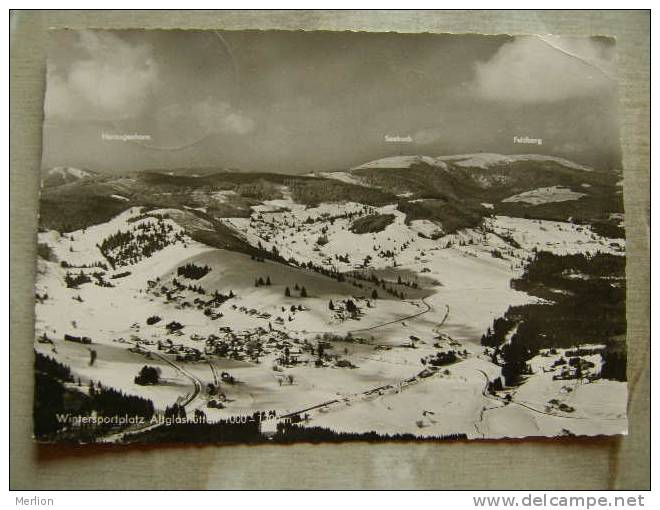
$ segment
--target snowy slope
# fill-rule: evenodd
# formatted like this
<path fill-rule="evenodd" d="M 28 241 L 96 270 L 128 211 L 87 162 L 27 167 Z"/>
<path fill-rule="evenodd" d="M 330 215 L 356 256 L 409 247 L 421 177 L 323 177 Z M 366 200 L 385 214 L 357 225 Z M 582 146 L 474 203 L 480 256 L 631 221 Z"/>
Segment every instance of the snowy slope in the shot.
<path fill-rule="evenodd" d="M 437 160 L 452 162 L 459 166 L 468 168 L 470 167 L 483 169 L 487 169 L 493 166 L 525 161 L 551 161 L 572 169 L 586 171 L 593 171 L 590 167 L 585 166 L 560 157 L 536 154 L 528 154 L 506 155 L 490 153 L 477 153 L 475 154 L 451 155 L 438 157 Z"/>
<path fill-rule="evenodd" d="M 103 223 L 62 235 L 55 231 L 41 233 L 38 241 L 51 247 L 54 258 L 39 261 L 37 311 L 36 335 L 47 334 L 55 343 L 36 343 L 36 348 L 70 366 L 75 375 L 152 399 L 159 411 L 176 400 L 188 402 L 196 386 L 205 387 L 217 378 L 217 371 L 229 370 L 242 384 L 224 387 L 228 400 L 224 409 L 207 408 L 208 394 L 196 395 L 186 409 L 202 408 L 209 417 L 232 416 L 266 408 L 288 413 L 329 401 L 336 402 L 312 413 L 310 424 L 351 431 L 407 432 L 422 435 L 464 432 L 470 437 L 528 436 L 541 430 L 555 435 L 562 431 L 619 433 L 625 411 L 624 384 L 601 382 L 576 390 L 572 398 L 579 420 L 537 412 L 564 387 L 562 383 L 547 385 L 546 358 L 534 360 L 536 373 L 511 406 L 484 392 L 485 383 L 500 374 L 500 368 L 481 355 L 480 336 L 510 306 L 537 301 L 533 297 L 511 288 L 510 281 L 519 274 L 535 249 L 561 253 L 624 253 L 626 241 L 603 238 L 585 225 L 493 215 L 476 227 L 445 236 L 436 222 L 424 219 L 408 222 L 395 203 L 377 207 L 349 201 L 311 206 L 296 202 L 290 189 L 282 186 L 282 198 L 253 206 L 250 217 L 214 218 L 247 243 L 298 262 L 297 267 L 206 246 L 188 237 L 193 221 L 197 229 L 213 231 L 215 224 L 190 212 L 191 206 L 149 211 L 133 207 Z M 103 268 L 112 249 L 101 253 L 100 244 L 118 231 L 151 234 L 168 226 L 166 246 L 144 257 L 124 259 L 120 268 Z M 441 340 L 464 352 L 460 361 L 429 378 L 416 377 L 424 368 L 420 360 L 438 352 Z M 243 357 L 248 343 L 258 343 L 266 351 L 258 361 L 205 351 L 212 336 L 226 340 Z M 360 337 L 364 341 L 333 340 L 322 368 L 313 363 L 321 355 L 302 350 L 327 333 Z M 191 362 L 178 360 L 175 353 L 156 353 L 154 345 L 165 337 L 184 349 L 204 350 L 204 358 Z M 164 384 L 145 387 L 134 384 L 133 377 L 146 362 L 163 369 Z M 356 220 L 375 215 L 390 216 L 392 221 L 379 230 L 356 234 L 351 227 Z M 111 286 L 102 286 L 93 281 L 74 287 L 64 285 L 67 272 L 74 274 L 104 272 Z M 88 347 L 62 340 L 65 333 L 90 336 L 99 356 L 96 366 L 89 365 Z M 194 282 L 179 276 L 179 266 L 190 263 L 213 268 Z M 285 338 L 302 361 L 298 365 L 283 363 L 276 344 Z M 348 296 L 362 307 L 360 317 L 346 319 L 335 311 Z M 216 316 L 209 318 L 207 302 L 215 291 L 226 293 L 232 289 L 232 298 L 212 308 Z M 189 287 L 173 293 L 175 278 L 205 289 L 202 295 Z M 166 332 L 165 323 L 176 320 L 185 326 L 179 335 Z M 428 160 L 405 158 L 378 164 L 391 165 Z M 617 393 L 607 408 L 589 404 L 606 401 L 610 392 Z M 353 368 L 341 368 L 335 364 L 337 359 L 350 360 Z M 330 278 L 323 271 L 344 273 L 341 281 Z M 218 198 L 231 197 L 233 191 L 214 191 Z M 382 279 L 382 287 L 365 278 L 372 275 Z M 399 290 L 405 297 L 394 296 L 384 288 Z M 151 325 L 147 321 L 152 315 L 163 319 Z M 257 278 L 268 278 L 268 284 L 257 284 Z M 140 344 L 145 351 L 135 352 L 133 344 Z M 385 392 L 369 391 L 387 385 Z M 283 384 L 287 375 L 296 382 Z M 307 289 L 304 297 L 296 286 Z M 124 195 L 113 196 L 120 203 Z"/>
<path fill-rule="evenodd" d="M 575 192 L 568 188 L 560 186 L 539 188 L 514 195 L 502 200 L 502 202 L 522 202 L 534 205 L 538 205 L 547 203 L 573 201 L 587 195 L 584 193 Z"/>
<path fill-rule="evenodd" d="M 353 168 L 353 170 L 370 169 L 376 169 L 374 168 L 384 169 L 393 168 L 391 169 L 409 168 L 416 164 L 424 163 L 431 166 L 443 169 L 447 168 L 446 164 L 437 158 L 426 156 L 392 156 L 365 163 Z"/>
<path fill-rule="evenodd" d="M 586 171 L 591 171 L 591 168 L 560 157 L 536 154 L 528 154 L 506 155 L 491 153 L 477 153 L 473 154 L 447 155 L 434 157 L 421 155 L 405 155 L 388 157 L 364 163 L 351 170 L 383 168 L 381 169 L 394 168 L 409 168 L 415 164 L 424 163 L 430 166 L 447 169 L 446 161 L 461 167 L 487 169 L 493 166 L 525 161 L 551 161 L 572 169 Z"/>
<path fill-rule="evenodd" d="M 51 187 L 69 183 L 93 176 L 94 174 L 89 171 L 73 167 L 55 167 L 44 172 L 42 176 L 42 187 Z"/>
<path fill-rule="evenodd" d="M 350 184 L 363 185 L 363 182 L 350 173 L 346 172 L 336 171 L 338 172 L 319 172 L 317 176 L 338 180 Z M 311 175 L 316 175 L 315 173 Z"/>
<path fill-rule="evenodd" d="M 93 175 L 88 171 L 72 167 L 55 167 L 47 172 L 47 175 L 54 176 L 56 175 L 65 178 L 75 178 L 79 179 Z"/>

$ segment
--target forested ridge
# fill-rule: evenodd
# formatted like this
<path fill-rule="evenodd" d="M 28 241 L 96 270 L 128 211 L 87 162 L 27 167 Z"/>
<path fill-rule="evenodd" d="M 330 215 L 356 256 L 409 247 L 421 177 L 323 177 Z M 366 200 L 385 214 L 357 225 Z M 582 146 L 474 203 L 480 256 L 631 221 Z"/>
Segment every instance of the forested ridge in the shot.
<path fill-rule="evenodd" d="M 482 345 L 496 349 L 494 353 L 503 359 L 503 374 L 508 385 L 517 384 L 528 371 L 527 362 L 542 349 L 553 348 L 569 348 L 585 344 L 604 344 L 602 377 L 625 380 L 625 339 L 626 327 L 625 304 L 625 258 L 611 254 L 582 255 L 558 255 L 540 251 L 529 265 L 521 278 L 512 281 L 512 287 L 548 301 L 543 303 L 511 306 L 502 317 L 497 318 L 481 339 Z M 510 341 L 506 341 L 507 335 L 511 335 Z"/>

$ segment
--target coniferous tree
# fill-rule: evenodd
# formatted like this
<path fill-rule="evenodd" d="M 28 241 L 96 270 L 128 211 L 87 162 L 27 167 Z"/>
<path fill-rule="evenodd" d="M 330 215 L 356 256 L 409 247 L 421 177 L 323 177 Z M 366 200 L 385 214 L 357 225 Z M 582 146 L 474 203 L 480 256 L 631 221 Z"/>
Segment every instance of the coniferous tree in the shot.
<path fill-rule="evenodd" d="M 149 385 L 158 384 L 160 378 L 160 374 L 157 368 L 145 365 L 143 366 L 138 375 L 134 379 L 134 383 L 141 385 Z"/>

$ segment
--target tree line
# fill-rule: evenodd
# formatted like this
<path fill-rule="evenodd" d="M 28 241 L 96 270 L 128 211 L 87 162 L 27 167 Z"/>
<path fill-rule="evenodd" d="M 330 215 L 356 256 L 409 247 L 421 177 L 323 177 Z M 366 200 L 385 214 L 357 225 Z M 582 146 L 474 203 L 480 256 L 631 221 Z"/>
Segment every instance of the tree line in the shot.
<path fill-rule="evenodd" d="M 150 419 L 154 413 L 153 401 L 138 396 L 128 395 L 116 389 L 104 387 L 100 382 L 90 381 L 85 388 L 79 379 L 75 379 L 69 367 L 48 356 L 35 352 L 34 435 L 40 439 L 59 439 L 77 442 L 94 440 L 108 431 L 111 425 L 92 425 L 73 428 L 68 423 L 58 420 L 57 416 L 73 412 L 77 416 L 89 416 L 93 413 L 104 416 L 112 416 L 135 415 Z"/>
<path fill-rule="evenodd" d="M 512 281 L 512 287 L 551 301 L 553 304 L 537 303 L 510 307 L 504 315 L 494 320 L 493 324 L 481 338 L 482 345 L 494 348 L 493 360 L 503 359 L 502 373 L 508 386 L 520 383 L 524 375 L 531 373 L 527 362 L 545 348 L 568 348 L 587 343 L 606 344 L 606 348 L 602 354 L 604 365 L 600 376 L 625 381 L 626 363 L 624 336 L 626 332 L 625 301 L 625 258 L 608 254 L 584 255 L 558 255 L 539 251 L 525 270 L 521 278 Z"/>
<path fill-rule="evenodd" d="M 208 274 L 212 269 L 209 265 L 199 266 L 193 263 L 188 263 L 183 266 L 179 266 L 177 269 L 177 276 L 185 277 L 185 278 L 197 280 L 202 278 Z"/>

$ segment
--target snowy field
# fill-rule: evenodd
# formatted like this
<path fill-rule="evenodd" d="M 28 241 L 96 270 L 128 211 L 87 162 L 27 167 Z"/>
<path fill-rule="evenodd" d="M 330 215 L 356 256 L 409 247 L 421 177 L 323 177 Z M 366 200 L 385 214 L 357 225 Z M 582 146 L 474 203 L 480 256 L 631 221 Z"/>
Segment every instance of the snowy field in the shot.
<path fill-rule="evenodd" d="M 563 202 L 577 200 L 587 195 L 586 194 L 573 191 L 568 188 L 560 186 L 553 186 L 551 187 L 539 188 L 511 196 L 502 200 L 502 202 L 523 202 L 532 205 L 537 205 L 556 202 Z"/>
<path fill-rule="evenodd" d="M 274 409 L 280 416 L 298 412 L 306 416 L 306 424 L 353 432 L 411 433 L 423 436 L 463 433 L 472 438 L 520 437 L 534 435 L 625 433 L 626 383 L 598 380 L 566 390 L 566 381 L 552 380 L 551 356 L 533 358 L 533 373 L 521 386 L 494 396 L 485 389 L 501 372 L 479 345 L 481 334 L 511 306 L 533 302 L 537 299 L 511 288 L 510 280 L 519 276 L 535 249 L 563 253 L 623 253 L 625 241 L 602 238 L 583 225 L 497 216 L 485 219 L 480 227 L 444 236 L 439 225 L 423 219 L 406 224 L 404 215 L 392 205 L 377 208 L 358 203 L 324 204 L 312 208 L 294 202 L 285 187 L 282 198 L 253 207 L 251 217 L 218 219 L 254 247 L 290 260 L 290 266 L 240 253 L 211 248 L 190 239 L 178 221 L 191 215 L 172 208 L 148 212 L 133 207 L 106 223 L 70 233 L 40 232 L 39 243 L 50 247 L 53 256 L 38 263 L 36 338 L 47 336 L 53 343 L 35 342 L 35 349 L 68 365 L 83 387 L 91 380 L 152 400 L 159 413 L 177 401 L 189 411 L 200 408 L 211 419 Z M 138 386 L 133 379 L 143 365 L 157 366 L 162 373 L 159 385 Z M 361 218 L 387 216 L 389 223 L 375 232 L 353 233 L 353 222 Z M 132 252 L 107 241 L 118 232 L 132 232 Z M 435 368 L 425 363 L 435 355 L 457 353 L 453 363 Z M 179 273 L 186 264 L 210 269 L 198 279 L 189 279 Z M 157 249 L 146 256 L 142 231 L 160 240 Z M 85 345 L 64 340 L 64 334 L 90 337 L 93 344 Z M 90 280 L 70 287 L 67 282 L 81 274 Z M 90 349 L 96 350 L 96 361 L 90 365 Z M 178 331 L 170 328 L 172 323 L 183 325 Z"/>

